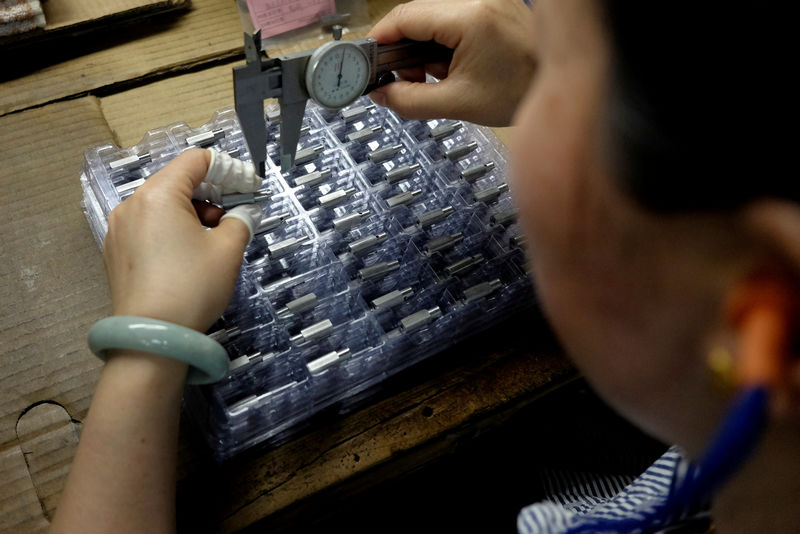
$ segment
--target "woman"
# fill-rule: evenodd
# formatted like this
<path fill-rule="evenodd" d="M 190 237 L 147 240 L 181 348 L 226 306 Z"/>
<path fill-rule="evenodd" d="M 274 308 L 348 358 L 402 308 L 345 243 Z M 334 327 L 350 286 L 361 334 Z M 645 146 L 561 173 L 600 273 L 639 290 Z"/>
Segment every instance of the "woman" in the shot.
<path fill-rule="evenodd" d="M 795 349 L 800 268 L 800 210 L 798 188 L 775 172 L 784 156 L 764 122 L 779 112 L 782 100 L 768 90 L 771 70 L 764 52 L 781 50 L 757 32 L 763 13 L 712 6 L 645 6 L 630 1 L 540 0 L 532 9 L 509 0 L 418 2 L 398 7 L 371 31 L 380 43 L 405 38 L 437 41 L 456 50 L 450 66 L 430 65 L 428 71 L 444 80 L 438 84 L 422 84 L 423 70 L 402 72 L 406 80 L 380 88 L 373 99 L 411 118 L 446 116 L 503 125 L 514 115 L 515 133 L 513 186 L 530 249 L 531 268 L 544 310 L 571 356 L 596 389 L 624 415 L 660 439 L 680 445 L 694 464 L 676 463 L 668 492 L 651 509 L 605 530 L 632 531 L 661 527 L 712 495 L 718 532 L 797 532 L 800 528 L 796 499 L 800 494 L 798 400 L 800 373 Z M 52 531 L 168 531 L 174 528 L 174 469 L 179 397 L 187 366 L 165 358 L 118 352 L 106 364 Z M 225 308 L 248 236 L 248 228 L 232 218 L 210 232 L 203 230 L 189 200 L 209 167 L 207 151 L 186 151 L 113 213 L 104 250 L 116 315 L 150 316 L 204 331 Z M 599 530 L 590 525 L 571 531 L 539 524 L 523 511 L 519 529 L 559 532 Z"/>

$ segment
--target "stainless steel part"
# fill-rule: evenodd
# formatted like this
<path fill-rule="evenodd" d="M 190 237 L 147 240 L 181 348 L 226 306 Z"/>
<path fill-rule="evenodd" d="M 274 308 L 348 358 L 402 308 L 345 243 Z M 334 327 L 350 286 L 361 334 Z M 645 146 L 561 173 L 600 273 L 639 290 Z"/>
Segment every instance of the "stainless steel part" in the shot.
<path fill-rule="evenodd" d="M 427 310 L 421 310 L 400 320 L 400 327 L 402 331 L 409 333 L 418 330 L 432 322 L 443 314 L 438 306 Z"/>
<path fill-rule="evenodd" d="M 510 246 L 517 248 L 523 248 L 525 245 L 526 241 L 524 235 L 518 235 L 513 237 L 509 239 Z"/>
<path fill-rule="evenodd" d="M 225 137 L 226 133 L 222 128 L 210 131 L 204 132 L 196 135 L 187 137 L 185 141 L 189 146 L 204 147 L 212 144 L 218 140 Z"/>
<path fill-rule="evenodd" d="M 275 215 L 262 219 L 262 220 L 259 226 L 254 233 L 258 234 L 270 231 L 278 227 L 284 221 L 292 215 L 289 213 L 280 213 L 282 214 Z"/>
<path fill-rule="evenodd" d="M 319 144 L 314 146 L 313 146 L 297 151 L 295 159 L 295 165 L 302 165 L 311 161 L 317 157 L 324 149 L 324 145 Z"/>
<path fill-rule="evenodd" d="M 382 262 L 360 269 L 357 274 L 361 280 L 366 281 L 374 280 L 374 279 L 379 278 L 399 268 L 400 262 L 396 260 L 392 261 Z"/>
<path fill-rule="evenodd" d="M 210 338 L 220 343 L 227 343 L 227 342 L 241 334 L 241 330 L 235 326 L 230 328 L 217 330 L 211 333 L 207 334 Z"/>
<path fill-rule="evenodd" d="M 276 259 L 287 255 L 293 252 L 303 244 L 310 240 L 306 235 L 299 238 L 293 237 L 268 246 L 268 253 L 271 259 Z"/>
<path fill-rule="evenodd" d="M 221 203 L 223 209 L 230 209 L 239 205 L 262 202 L 268 200 L 272 197 L 272 192 L 268 190 L 251 193 L 239 193 L 224 195 L 222 196 Z"/>
<path fill-rule="evenodd" d="M 453 161 L 460 159 L 464 157 L 475 150 L 478 146 L 477 142 L 473 141 L 466 145 L 462 145 L 456 146 L 450 149 L 445 152 L 445 157 L 450 160 Z"/>
<path fill-rule="evenodd" d="M 329 319 L 325 319 L 306 328 L 302 329 L 298 335 L 292 337 L 291 340 L 294 343 L 300 343 L 322 338 L 328 336 L 333 330 L 333 324 Z"/>
<path fill-rule="evenodd" d="M 389 207 L 393 207 L 410 203 L 417 197 L 423 193 L 422 189 L 417 189 L 412 191 L 407 191 L 403 193 L 387 198 L 386 202 Z"/>
<path fill-rule="evenodd" d="M 346 136 L 349 142 L 363 142 L 371 139 L 378 135 L 383 129 L 383 126 L 378 125 L 365 128 L 356 132 L 352 132 Z"/>
<path fill-rule="evenodd" d="M 453 134 L 459 130 L 463 125 L 459 120 L 455 122 L 441 124 L 430 130 L 430 136 L 437 141 L 447 137 Z"/>
<path fill-rule="evenodd" d="M 475 198 L 477 202 L 491 203 L 497 200 L 501 194 L 508 191 L 510 189 L 506 183 L 502 183 L 502 184 L 478 191 L 474 193 Z"/>
<path fill-rule="evenodd" d="M 348 246 L 348 250 L 353 254 L 358 254 L 366 252 L 388 240 L 388 234 L 384 232 L 374 235 L 370 235 L 352 242 Z"/>
<path fill-rule="evenodd" d="M 414 294 L 412 287 L 407 287 L 402 289 L 392 291 L 386 294 L 376 298 L 371 301 L 371 306 L 377 310 L 389 309 L 403 303 Z"/>
<path fill-rule="evenodd" d="M 294 181 L 296 186 L 306 186 L 311 187 L 330 179 L 332 172 L 330 168 L 326 169 L 315 171 L 296 178 Z"/>
<path fill-rule="evenodd" d="M 463 300 L 467 304 L 485 297 L 504 286 L 499 279 L 493 279 L 493 280 L 477 284 L 464 290 L 464 295 Z"/>
<path fill-rule="evenodd" d="M 368 153 L 367 156 L 370 161 L 374 163 L 379 163 L 386 160 L 390 159 L 400 152 L 403 148 L 403 144 L 396 144 L 380 148 L 379 148 Z"/>
<path fill-rule="evenodd" d="M 145 183 L 145 178 L 140 178 L 135 180 L 116 186 L 116 190 L 118 194 L 123 195 L 123 194 L 136 189 Z"/>
<path fill-rule="evenodd" d="M 466 169 L 460 173 L 461 178 L 469 183 L 473 183 L 486 174 L 495 168 L 495 163 L 491 161 L 486 163 L 471 167 Z"/>
<path fill-rule="evenodd" d="M 257 352 L 247 355 L 243 355 L 230 362 L 229 367 L 229 371 L 233 371 L 237 369 L 240 369 L 255 363 L 273 358 L 276 355 L 272 352 L 262 355 L 262 352 Z"/>
<path fill-rule="evenodd" d="M 133 155 L 110 162 L 109 167 L 113 170 L 123 169 L 129 171 L 137 169 L 143 165 L 152 162 L 151 153 L 147 152 L 139 155 Z"/>
<path fill-rule="evenodd" d="M 385 173 L 385 178 L 388 183 L 392 184 L 407 178 L 412 175 L 421 168 L 420 164 L 414 162 L 414 164 L 397 167 Z"/>
<path fill-rule="evenodd" d="M 425 228 L 443 220 L 448 216 L 454 212 L 454 208 L 450 205 L 445 207 L 436 209 L 420 214 L 417 218 L 418 227 Z"/>
<path fill-rule="evenodd" d="M 308 363 L 307 366 L 309 373 L 314 374 L 318 374 L 332 366 L 338 363 L 343 359 L 347 358 L 350 354 L 350 348 L 345 348 L 337 351 L 332 351 Z"/>
<path fill-rule="evenodd" d="M 452 276 L 468 270 L 478 265 L 484 261 L 484 255 L 478 254 L 473 256 L 469 256 L 455 262 L 445 267 L 445 271 Z"/>
<path fill-rule="evenodd" d="M 311 128 L 310 126 L 303 126 L 299 131 L 299 136 L 301 137 L 310 132 Z M 276 140 L 280 140 L 281 136 L 281 135 L 280 131 L 279 131 L 275 133 L 274 137 Z"/>
<path fill-rule="evenodd" d="M 450 248 L 463 241 L 463 234 L 461 232 L 447 235 L 429 241 L 425 246 L 426 252 L 430 254 Z"/>
<path fill-rule="evenodd" d="M 283 308 L 277 310 L 277 315 L 282 318 L 292 315 L 297 315 L 312 309 L 317 306 L 318 302 L 317 296 L 313 293 L 309 293 L 287 303 Z"/>
<path fill-rule="evenodd" d="M 347 188 L 349 189 L 338 190 L 321 196 L 317 201 L 318 205 L 327 209 L 340 205 L 344 202 L 357 191 L 356 188 Z"/>
<path fill-rule="evenodd" d="M 375 108 L 375 104 L 371 104 L 363 106 L 358 106 L 351 108 L 341 110 L 341 118 L 346 121 L 350 121 L 358 119 L 364 116 L 371 110 Z"/>
<path fill-rule="evenodd" d="M 512 223 L 516 221 L 518 217 L 518 212 L 516 208 L 511 208 L 496 212 L 490 217 L 490 221 L 494 224 L 498 224 L 504 226 Z"/>
<path fill-rule="evenodd" d="M 227 152 L 229 156 L 234 157 L 238 157 L 240 154 L 242 149 L 236 148 Z"/>
<path fill-rule="evenodd" d="M 359 224 L 367 218 L 371 213 L 368 209 L 363 211 L 346 215 L 333 219 L 332 223 L 334 228 L 338 231 L 341 232 L 345 231 Z"/>

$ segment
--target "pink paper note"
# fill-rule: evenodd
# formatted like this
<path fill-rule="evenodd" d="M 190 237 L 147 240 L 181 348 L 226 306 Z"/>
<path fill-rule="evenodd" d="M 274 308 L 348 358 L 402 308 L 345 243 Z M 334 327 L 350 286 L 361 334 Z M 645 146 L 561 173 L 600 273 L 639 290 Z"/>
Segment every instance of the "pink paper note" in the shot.
<path fill-rule="evenodd" d="M 308 25 L 318 21 L 323 16 L 335 13 L 335 0 L 246 0 L 255 29 L 261 29 L 261 37 L 266 38 Z"/>

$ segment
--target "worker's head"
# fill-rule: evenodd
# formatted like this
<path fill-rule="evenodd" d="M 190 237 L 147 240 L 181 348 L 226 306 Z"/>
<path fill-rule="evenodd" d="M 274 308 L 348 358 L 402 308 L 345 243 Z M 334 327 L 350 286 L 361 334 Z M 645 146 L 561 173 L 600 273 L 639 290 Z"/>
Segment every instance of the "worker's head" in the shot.
<path fill-rule="evenodd" d="M 663 440 L 680 443 L 697 454 L 718 422 L 733 390 L 720 387 L 708 360 L 728 353 L 741 381 L 756 380 L 742 363 L 746 346 L 767 367 L 779 369 L 766 382 L 773 394 L 773 417 L 786 417 L 785 401 L 800 392 L 800 360 L 766 347 L 745 326 L 751 310 L 769 308 L 787 320 L 799 298 L 794 286 L 800 278 L 800 189 L 780 165 L 786 160 L 776 133 L 765 127 L 780 102 L 767 100 L 770 69 L 751 42 L 740 35 L 748 15 L 737 12 L 738 23 L 716 6 L 581 0 L 541 0 L 535 4 L 533 36 L 538 72 L 515 118 L 514 186 L 530 248 L 531 266 L 543 307 L 569 353 L 594 386 L 621 412 Z M 784 353 L 797 332 L 794 322 L 778 344 Z M 789 299 L 760 298 L 778 292 Z"/>

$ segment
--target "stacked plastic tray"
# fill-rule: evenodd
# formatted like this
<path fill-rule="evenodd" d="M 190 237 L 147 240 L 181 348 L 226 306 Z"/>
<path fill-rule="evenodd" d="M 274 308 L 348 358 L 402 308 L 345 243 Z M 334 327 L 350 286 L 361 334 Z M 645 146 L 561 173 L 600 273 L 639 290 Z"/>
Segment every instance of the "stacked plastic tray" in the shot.
<path fill-rule="evenodd" d="M 224 344 L 231 358 L 229 375 L 214 385 L 186 388 L 186 410 L 201 428 L 217 459 L 225 459 L 257 443 L 283 440 L 312 415 L 334 404 L 343 409 L 357 394 L 368 395 L 383 379 L 533 303 L 532 291 L 526 273 L 516 213 L 507 185 L 506 150 L 489 129 L 453 121 L 408 121 L 364 98 L 337 113 L 308 104 L 295 168 L 283 175 L 277 165 L 280 124 L 275 120 L 267 123 L 269 135 L 267 171 L 262 192 L 263 225 L 245 253 L 241 274 L 230 306 L 208 333 Z M 229 109 L 218 111 L 209 123 L 194 129 L 182 123 L 150 131 L 138 145 L 123 150 L 110 143 L 87 150 L 82 181 L 85 211 L 98 243 L 102 245 L 110 211 L 177 154 L 190 146 L 212 147 L 248 161 L 249 157 L 234 111 Z"/>

